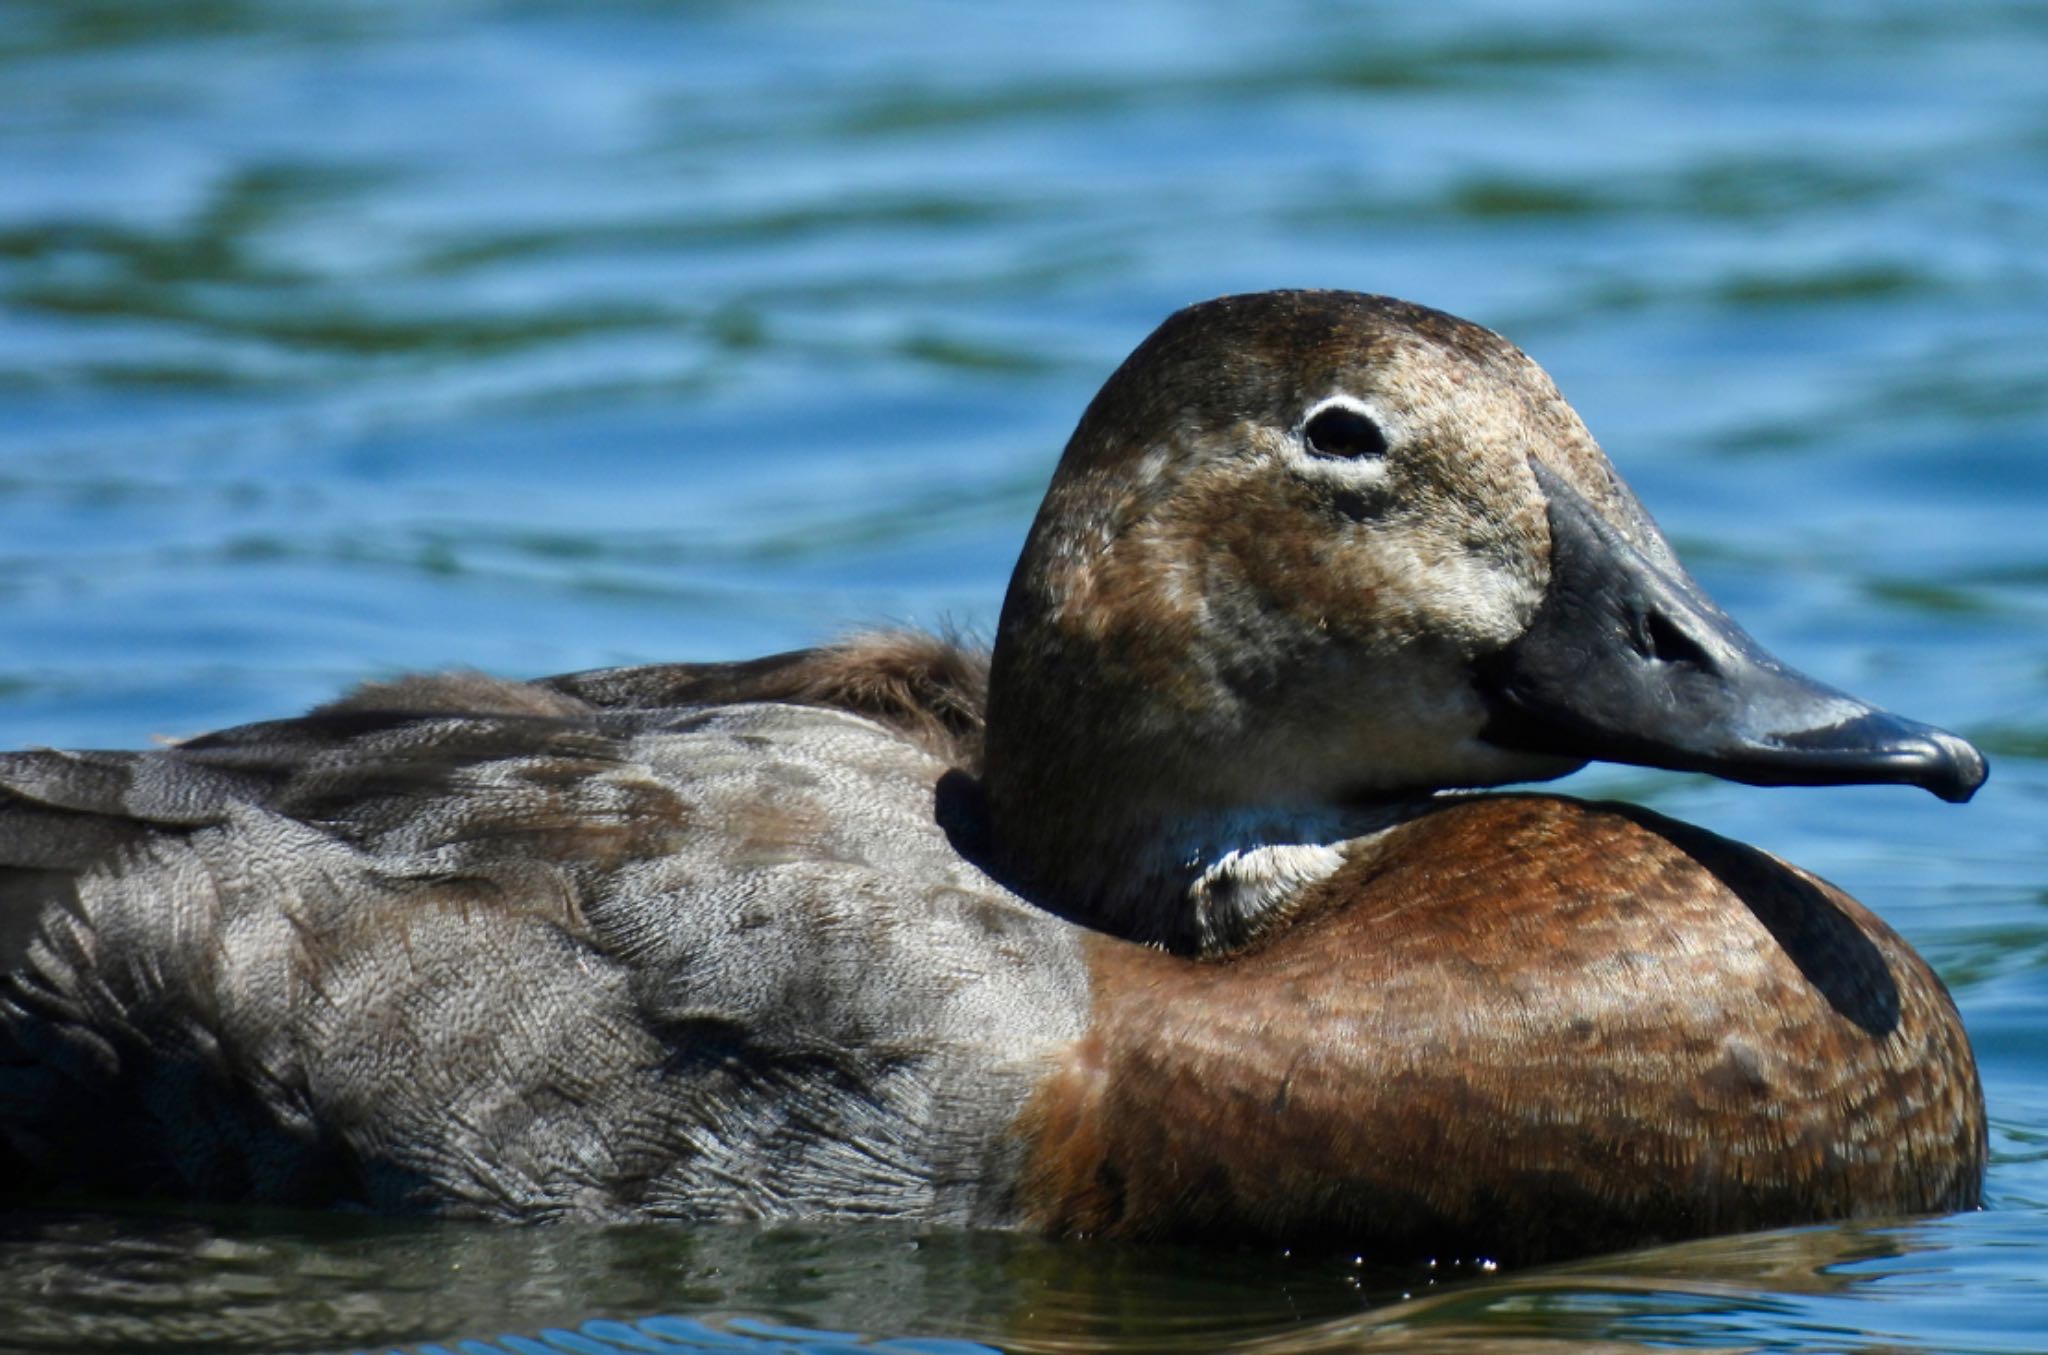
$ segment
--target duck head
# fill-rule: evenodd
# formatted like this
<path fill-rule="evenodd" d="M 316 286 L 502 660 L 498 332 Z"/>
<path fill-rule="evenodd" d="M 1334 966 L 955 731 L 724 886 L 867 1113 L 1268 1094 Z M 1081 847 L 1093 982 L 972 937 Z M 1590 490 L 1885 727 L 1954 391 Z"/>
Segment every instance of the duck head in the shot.
<path fill-rule="evenodd" d="M 1962 801 L 1984 780 L 1984 759 L 1963 739 L 1877 710 L 1779 664 L 1703 594 L 1542 369 L 1494 332 L 1409 302 L 1343 292 L 1293 291 L 1220 298 L 1174 314 L 1107 380 L 1069 442 L 1010 584 L 992 660 L 985 772 L 987 854 L 1000 874 L 1054 906 L 1124 934 L 1198 951 L 1236 945 L 1270 922 L 1302 884 L 1334 869 L 1346 844 L 1439 790 L 1555 778 L 1594 758 L 1704 772 L 1758 784 L 1908 783 Z"/>

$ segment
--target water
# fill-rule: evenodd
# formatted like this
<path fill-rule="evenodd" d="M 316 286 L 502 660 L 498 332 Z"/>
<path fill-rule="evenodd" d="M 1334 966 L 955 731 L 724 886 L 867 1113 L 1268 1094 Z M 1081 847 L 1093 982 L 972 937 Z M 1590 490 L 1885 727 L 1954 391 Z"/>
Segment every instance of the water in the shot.
<path fill-rule="evenodd" d="M 1975 736 L 1995 758 L 1990 787 L 1962 811 L 1899 789 L 1769 792 L 1618 768 L 1582 775 L 1581 792 L 1631 796 L 1803 862 L 1850 888 L 1912 938 L 1953 986 L 1987 1073 L 1995 1155 L 1982 1214 L 1731 1239 L 1532 1272 L 1379 1272 L 1348 1257 L 1151 1249 L 869 1229 L 507 1231 L 269 1215 L 19 1214 L 0 1221 L 0 1343 L 26 1350 L 284 1350 L 427 1342 L 666 1312 L 976 1339 L 1018 1350 L 1755 1348 L 2018 1351 L 2048 1346 L 2048 390 L 2048 12 L 2024 0 L 1640 7 L 1576 0 L 1544 6 L 718 4 L 19 0 L 0 6 L 0 744 L 119 746 L 299 709 L 362 677 L 451 664 L 530 674 L 638 660 L 759 654 L 879 620 L 987 628 L 1049 465 L 1094 385 L 1164 313 L 1199 296 L 1283 284 L 1391 291 L 1493 324 L 1546 363 L 1711 590 L 1772 648 L 1843 687 Z"/>

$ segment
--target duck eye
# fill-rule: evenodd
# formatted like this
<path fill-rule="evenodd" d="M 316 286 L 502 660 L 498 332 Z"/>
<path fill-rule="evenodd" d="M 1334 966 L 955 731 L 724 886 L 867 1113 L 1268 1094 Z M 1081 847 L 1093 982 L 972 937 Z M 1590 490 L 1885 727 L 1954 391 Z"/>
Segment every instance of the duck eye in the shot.
<path fill-rule="evenodd" d="M 1304 426 L 1304 436 L 1309 452 L 1324 457 L 1352 459 L 1383 456 L 1388 448 L 1386 438 L 1374 420 L 1362 411 L 1346 405 L 1331 404 L 1313 415 Z"/>

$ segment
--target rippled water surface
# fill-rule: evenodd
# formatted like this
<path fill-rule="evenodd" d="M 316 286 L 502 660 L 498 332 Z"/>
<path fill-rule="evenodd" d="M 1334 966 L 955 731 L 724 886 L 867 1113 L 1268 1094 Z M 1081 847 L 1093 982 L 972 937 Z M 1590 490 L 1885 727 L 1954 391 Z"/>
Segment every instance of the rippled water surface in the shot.
<path fill-rule="evenodd" d="M 18 1214 L 0 1219 L 0 1345 L 37 1352 L 378 1348 L 665 1312 L 973 1339 L 1015 1350 L 1777 1348 L 2025 1351 L 2048 1344 L 2048 10 L 2028 0 L 1711 5 L 922 5 L 19 0 L 0 9 L 0 744 L 119 746 L 294 711 L 368 675 L 460 664 L 526 675 L 637 660 L 747 656 L 882 619 L 988 630 L 1029 515 L 1074 417 L 1108 369 L 1171 308 L 1221 291 L 1312 284 L 1400 293 L 1501 328 L 1547 365 L 1710 589 L 1774 649 L 1841 686 L 1976 737 L 1995 758 L 1990 787 L 1960 811 L 1903 789 L 1771 792 L 1615 768 L 1581 775 L 1580 790 L 1641 799 L 1815 867 L 1871 903 L 1931 958 L 1954 989 L 1987 1072 L 1995 1157 L 1982 1214 L 1731 1239 L 1520 1274 L 1462 1265 L 1391 1275 L 1344 1256 L 1170 1250 L 866 1229 L 507 1231 L 270 1215 Z"/>

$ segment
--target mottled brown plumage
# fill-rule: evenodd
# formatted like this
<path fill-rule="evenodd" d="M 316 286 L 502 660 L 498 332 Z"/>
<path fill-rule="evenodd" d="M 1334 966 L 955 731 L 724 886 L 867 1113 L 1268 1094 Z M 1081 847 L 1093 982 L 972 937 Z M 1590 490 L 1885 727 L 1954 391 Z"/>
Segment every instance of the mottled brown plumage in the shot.
<path fill-rule="evenodd" d="M 1388 1260 L 1429 1252 L 1531 1259 L 1751 1226 L 1968 1206 L 1977 1198 L 1986 1147 L 1981 1091 L 1959 1018 L 1925 963 L 1851 899 L 1779 861 L 1641 811 L 1545 796 L 1438 793 L 1552 775 L 1599 756 L 1771 782 L 1903 781 L 1965 799 L 1984 774 L 1969 745 L 1818 686 L 1769 659 L 1699 592 L 1547 377 L 1518 349 L 1478 326 L 1392 299 L 1298 291 L 1221 299 L 1175 315 L 1107 383 L 1070 442 L 1013 578 L 992 657 L 931 636 L 881 635 L 741 663 L 654 665 L 516 683 L 467 672 L 372 683 L 301 718 L 235 728 L 146 752 L 0 755 L 0 1181 L 10 1192 L 91 1191 L 515 1219 L 886 1217 L 1135 1236 L 1330 1238 Z"/>
<path fill-rule="evenodd" d="M 654 665 L 593 671 L 549 679 L 541 685 L 601 708 L 645 708 L 759 702 L 783 702 L 843 709 L 894 729 L 948 765 L 971 770 L 979 768 L 987 683 L 988 655 L 947 638 L 912 632 L 879 632 L 860 635 L 830 646 L 789 652 L 736 663 Z"/>

